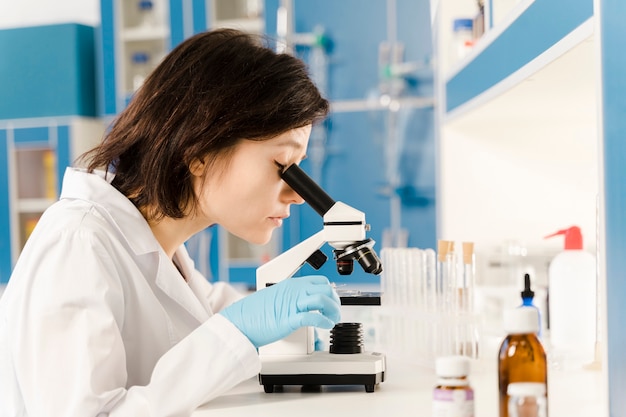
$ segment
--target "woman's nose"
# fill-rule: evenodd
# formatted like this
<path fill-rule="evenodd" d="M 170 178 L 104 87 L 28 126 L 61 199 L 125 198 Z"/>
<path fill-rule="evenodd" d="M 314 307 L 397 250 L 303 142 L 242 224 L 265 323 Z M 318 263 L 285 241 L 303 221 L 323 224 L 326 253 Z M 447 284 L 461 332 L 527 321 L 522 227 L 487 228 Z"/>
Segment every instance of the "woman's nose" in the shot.
<path fill-rule="evenodd" d="M 288 202 L 292 204 L 297 204 L 299 205 L 304 203 L 305 201 L 299 194 L 292 189 L 289 185 L 285 184 L 285 191 L 287 198 Z"/>

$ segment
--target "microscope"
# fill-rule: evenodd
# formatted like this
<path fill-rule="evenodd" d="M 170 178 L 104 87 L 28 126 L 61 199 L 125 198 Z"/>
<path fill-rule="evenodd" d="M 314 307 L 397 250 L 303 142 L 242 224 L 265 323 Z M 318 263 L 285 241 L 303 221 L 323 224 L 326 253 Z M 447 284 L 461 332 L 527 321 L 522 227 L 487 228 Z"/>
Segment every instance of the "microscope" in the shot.
<path fill-rule="evenodd" d="M 375 386 L 384 381 L 386 357 L 380 353 L 363 351 L 361 323 L 338 323 L 330 332 L 330 351 L 315 351 L 315 336 L 313 327 L 300 328 L 280 341 L 258 348 L 262 364 L 259 380 L 266 393 L 274 392 L 274 386 L 293 385 L 311 386 L 334 385 L 364 385 L 366 392 L 374 392 Z M 365 223 L 365 214 L 341 202 L 336 202 L 327 194 L 298 166 L 294 164 L 281 171 L 281 178 L 311 206 L 323 219 L 323 229 L 258 268 L 256 272 L 257 290 L 291 277 L 306 263 L 318 270 L 328 258 L 320 249 L 327 242 L 333 249 L 333 256 L 337 264 L 337 270 L 340 275 L 348 275 L 352 273 L 355 260 L 368 273 L 379 275 L 382 271 L 381 262 L 373 249 L 374 241 L 365 237 L 370 225 Z M 341 297 L 342 304 L 360 304 L 351 297 L 349 301 Z M 367 301 L 362 304 L 376 304 Z"/>

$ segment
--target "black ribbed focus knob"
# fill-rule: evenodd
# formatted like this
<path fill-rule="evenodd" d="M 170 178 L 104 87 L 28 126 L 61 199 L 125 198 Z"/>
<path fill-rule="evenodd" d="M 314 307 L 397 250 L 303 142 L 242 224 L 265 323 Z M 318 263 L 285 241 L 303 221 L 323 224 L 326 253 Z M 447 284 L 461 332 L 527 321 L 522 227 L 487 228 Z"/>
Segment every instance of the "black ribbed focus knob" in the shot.
<path fill-rule="evenodd" d="M 330 332 L 330 347 L 329 352 L 336 354 L 347 354 L 362 353 L 363 349 L 363 336 L 362 323 L 337 323 Z"/>

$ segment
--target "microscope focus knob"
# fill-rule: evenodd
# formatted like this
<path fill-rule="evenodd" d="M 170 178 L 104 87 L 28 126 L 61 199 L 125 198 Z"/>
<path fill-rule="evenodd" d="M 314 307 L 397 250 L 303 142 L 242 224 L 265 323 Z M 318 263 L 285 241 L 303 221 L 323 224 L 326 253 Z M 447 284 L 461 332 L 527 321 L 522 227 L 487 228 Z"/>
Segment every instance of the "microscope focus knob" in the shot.
<path fill-rule="evenodd" d="M 316 270 L 317 270 L 327 261 L 327 257 L 322 251 L 318 249 L 309 256 L 310 257 L 306 259 L 306 262 L 310 265 Z"/>

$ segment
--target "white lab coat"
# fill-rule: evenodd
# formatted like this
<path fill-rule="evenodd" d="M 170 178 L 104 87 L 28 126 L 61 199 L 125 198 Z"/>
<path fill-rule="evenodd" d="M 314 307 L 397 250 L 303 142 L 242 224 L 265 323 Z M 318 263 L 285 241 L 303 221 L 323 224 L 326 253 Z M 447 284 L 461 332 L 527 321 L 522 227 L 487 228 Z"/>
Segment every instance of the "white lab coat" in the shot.
<path fill-rule="evenodd" d="M 0 417 L 187 416 L 197 407 L 260 372 L 260 362 L 255 348 L 235 326 L 216 312 L 241 296 L 233 288 L 222 283 L 210 284 L 197 272 L 183 246 L 176 252 L 175 259 L 187 282 L 161 248 L 140 212 L 100 175 L 69 168 L 65 174 L 61 199 L 44 213 L 22 253 L 0 303 Z"/>

